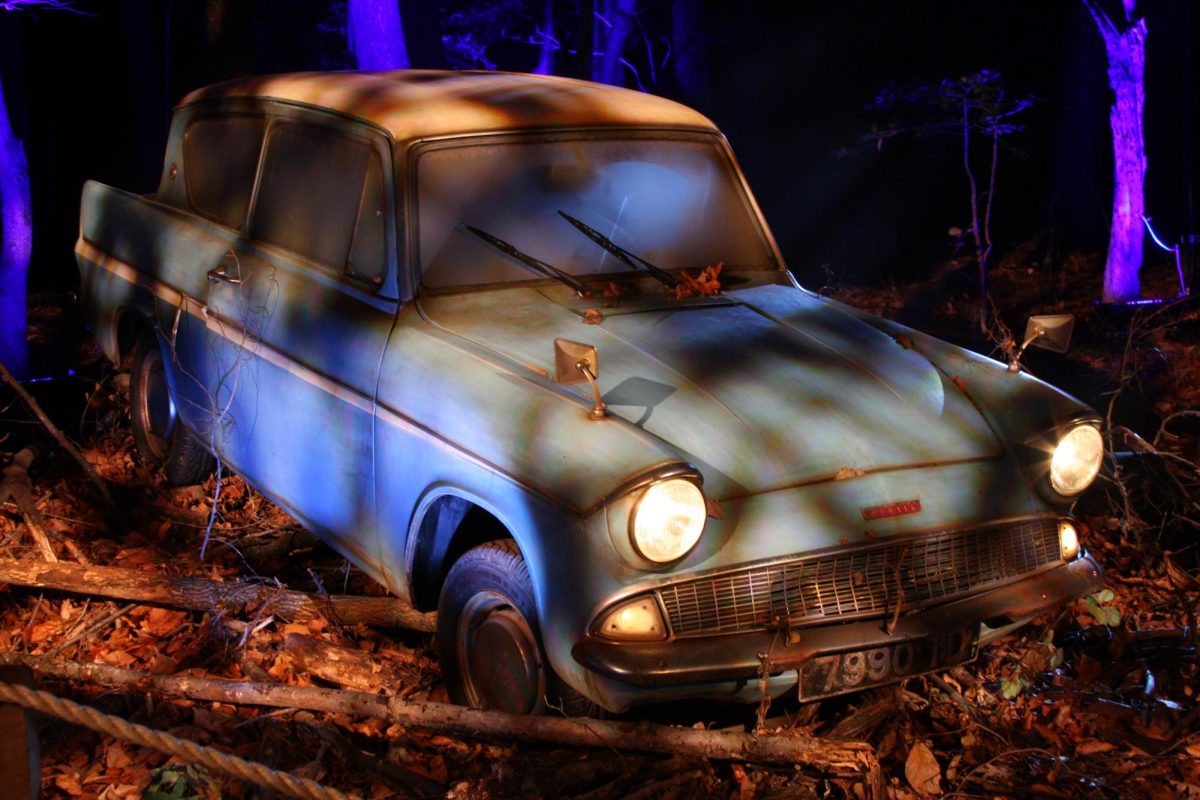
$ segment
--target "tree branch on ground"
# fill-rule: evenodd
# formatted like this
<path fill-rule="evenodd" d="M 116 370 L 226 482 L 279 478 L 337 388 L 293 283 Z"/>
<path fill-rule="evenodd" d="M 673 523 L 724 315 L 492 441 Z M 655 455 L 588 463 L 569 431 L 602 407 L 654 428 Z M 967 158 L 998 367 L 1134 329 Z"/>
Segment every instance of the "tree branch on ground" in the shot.
<path fill-rule="evenodd" d="M 0 583 L 162 605 L 197 611 L 248 613 L 252 610 L 268 613 L 290 621 L 326 617 L 347 625 L 362 624 L 433 632 L 436 614 L 419 612 L 397 598 L 335 595 L 318 596 L 266 584 L 242 582 L 222 583 L 205 578 L 190 576 L 175 577 L 119 567 L 38 562 L 26 560 L 0 559 Z"/>

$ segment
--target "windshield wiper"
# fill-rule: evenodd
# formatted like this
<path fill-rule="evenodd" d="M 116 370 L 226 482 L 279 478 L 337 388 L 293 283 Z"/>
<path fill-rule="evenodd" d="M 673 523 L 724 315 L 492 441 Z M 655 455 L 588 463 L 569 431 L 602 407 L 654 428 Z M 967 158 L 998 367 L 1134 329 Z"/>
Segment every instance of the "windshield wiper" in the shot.
<path fill-rule="evenodd" d="M 580 220 L 559 209 L 557 213 L 581 232 L 599 245 L 616 258 L 634 270 L 644 269 L 656 279 L 669 288 L 673 288 L 679 284 L 679 280 L 662 269 L 618 245 L 609 238 Z"/>
<path fill-rule="evenodd" d="M 532 271 L 542 276 L 556 279 L 575 291 L 581 297 L 588 297 L 591 293 L 591 289 L 586 283 L 554 266 L 525 253 L 509 243 L 487 232 L 475 227 L 461 222 L 457 229 L 470 233 L 488 243 L 498 250 L 514 259 Z"/>

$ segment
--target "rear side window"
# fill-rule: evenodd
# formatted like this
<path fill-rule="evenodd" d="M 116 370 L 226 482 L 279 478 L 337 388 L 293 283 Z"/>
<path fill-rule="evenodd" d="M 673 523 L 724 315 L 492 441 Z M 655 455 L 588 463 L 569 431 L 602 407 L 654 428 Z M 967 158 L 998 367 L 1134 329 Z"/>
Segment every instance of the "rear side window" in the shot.
<path fill-rule="evenodd" d="M 364 192 L 366 174 L 373 152 L 367 142 L 346 137 L 326 129 L 302 124 L 280 124 L 270 132 L 250 234 L 261 240 L 293 251 L 308 259 L 341 272 L 346 266 Z"/>
<path fill-rule="evenodd" d="M 244 115 L 199 118 L 190 124 L 184 134 L 183 147 L 185 181 L 189 202 L 195 211 L 230 227 L 240 228 L 246 216 L 258 163 L 265 124 L 262 116 Z"/>

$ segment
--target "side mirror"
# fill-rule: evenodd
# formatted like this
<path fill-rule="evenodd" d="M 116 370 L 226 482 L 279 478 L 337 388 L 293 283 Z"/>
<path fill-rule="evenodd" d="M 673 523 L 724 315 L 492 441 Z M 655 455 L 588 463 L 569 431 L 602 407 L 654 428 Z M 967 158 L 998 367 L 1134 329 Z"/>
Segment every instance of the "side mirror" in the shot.
<path fill-rule="evenodd" d="M 587 381 L 593 389 L 594 405 L 588 416 L 592 419 L 604 419 L 607 415 L 606 407 L 601 398 L 597 382 L 599 371 L 597 350 L 595 346 L 559 338 L 554 341 L 555 382 L 559 385 L 571 385 Z"/>
<path fill-rule="evenodd" d="M 1072 314 L 1061 314 L 1059 315 L 1043 315 L 1030 317 L 1027 323 L 1022 351 L 1028 346 L 1032 346 L 1060 353 L 1064 353 L 1068 351 L 1072 336 L 1075 319 Z"/>
<path fill-rule="evenodd" d="M 1011 373 L 1019 371 L 1021 357 L 1027 348 L 1031 346 L 1064 354 L 1069 348 L 1075 320 L 1074 314 L 1059 314 L 1057 315 L 1033 315 L 1028 320 L 1023 341 L 1008 368 Z"/>

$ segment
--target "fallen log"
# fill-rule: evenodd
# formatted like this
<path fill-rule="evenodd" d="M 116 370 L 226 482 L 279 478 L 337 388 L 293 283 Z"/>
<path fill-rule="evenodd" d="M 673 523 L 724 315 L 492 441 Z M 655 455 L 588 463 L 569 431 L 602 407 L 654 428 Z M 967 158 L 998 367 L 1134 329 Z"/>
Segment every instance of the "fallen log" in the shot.
<path fill-rule="evenodd" d="M 433 664 L 414 653 L 403 651 L 391 651 L 390 656 L 380 657 L 357 649 L 339 646 L 329 642 L 295 633 L 289 633 L 284 638 L 283 649 L 289 659 L 299 670 L 346 688 L 369 692 L 392 689 L 405 684 L 406 678 L 398 664 L 405 663 L 432 670 Z"/>
<path fill-rule="evenodd" d="M 62 562 L 52 563 L 0 558 L 0 583 L 177 607 L 197 611 L 255 612 L 301 621 L 324 615 L 346 625 L 363 624 L 431 632 L 436 628 L 436 614 L 419 612 L 397 598 L 336 595 L 327 596 L 315 595 L 264 584 L 239 581 L 223 583 L 195 576 L 171 576 L 125 568 Z"/>
<path fill-rule="evenodd" d="M 441 733 L 500 741 L 537 743 L 657 753 L 759 763 L 806 765 L 830 776 L 863 781 L 866 797 L 882 797 L 881 773 L 872 746 L 866 742 L 826 740 L 792 732 L 754 734 L 669 726 L 646 722 L 628 722 L 544 716 L 528 716 L 477 710 L 434 702 L 409 702 L 395 697 L 314 687 L 224 680 L 188 674 L 160 675 L 114 667 L 105 664 L 58 661 L 20 653 L 0 653 L 0 664 L 23 665 L 44 676 L 92 683 L 109 688 L 220 703 L 290 708 L 374 718 L 408 727 Z"/>

